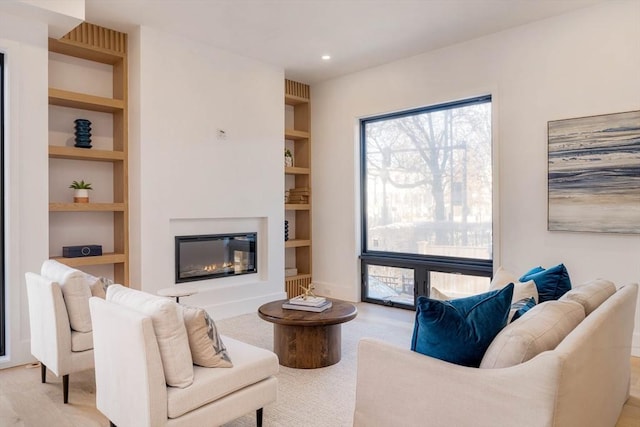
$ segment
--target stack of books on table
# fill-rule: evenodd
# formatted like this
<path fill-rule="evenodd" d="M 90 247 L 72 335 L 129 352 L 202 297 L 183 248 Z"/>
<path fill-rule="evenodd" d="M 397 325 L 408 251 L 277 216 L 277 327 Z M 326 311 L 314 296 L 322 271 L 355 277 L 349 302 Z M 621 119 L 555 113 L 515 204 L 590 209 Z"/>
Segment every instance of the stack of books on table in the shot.
<path fill-rule="evenodd" d="M 332 306 L 332 302 L 323 297 L 310 296 L 306 297 L 301 296 L 297 296 L 284 303 L 282 307 L 285 309 L 289 309 L 306 311 L 317 312 L 321 312 L 328 309 Z"/>

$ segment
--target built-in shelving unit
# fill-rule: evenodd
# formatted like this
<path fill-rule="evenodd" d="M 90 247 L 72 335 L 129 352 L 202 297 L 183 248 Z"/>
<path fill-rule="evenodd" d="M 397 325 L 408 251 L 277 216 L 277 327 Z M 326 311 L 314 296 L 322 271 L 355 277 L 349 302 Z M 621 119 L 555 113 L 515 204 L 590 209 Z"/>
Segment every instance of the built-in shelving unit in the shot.
<path fill-rule="evenodd" d="M 286 109 L 285 122 L 285 145 L 293 154 L 293 166 L 284 168 L 285 178 L 285 190 L 297 189 L 305 192 L 308 196 L 308 201 L 285 202 L 285 219 L 289 221 L 290 230 L 293 230 L 289 240 L 285 241 L 285 268 L 294 268 L 298 271 L 296 275 L 285 277 L 285 289 L 289 298 L 299 295 L 303 292 L 302 286 L 307 287 L 311 284 L 312 277 L 311 252 L 312 248 L 311 225 L 311 150 L 310 103 L 310 90 L 308 85 L 286 79 L 284 100 Z"/>
<path fill-rule="evenodd" d="M 97 213 L 112 213 L 113 245 L 114 252 L 96 256 L 74 258 L 50 257 L 72 267 L 80 267 L 112 264 L 114 281 L 125 285 L 129 284 L 129 248 L 128 173 L 128 115 L 127 38 L 126 34 L 84 22 L 59 40 L 49 38 L 49 51 L 54 53 L 111 66 L 112 80 L 112 97 L 107 97 L 62 89 L 54 87 L 49 87 L 49 105 L 54 106 L 110 114 L 112 118 L 112 150 L 78 148 L 67 145 L 49 145 L 49 158 L 71 160 L 73 165 L 82 162 L 112 163 L 112 201 L 96 203 L 76 203 L 60 200 L 50 200 L 49 209 L 50 213 L 78 213 L 91 216 Z M 64 227 L 73 227 L 73 224 L 65 223 Z M 92 236 L 87 236 L 87 240 L 91 242 Z M 87 73 L 93 72 L 89 66 Z"/>

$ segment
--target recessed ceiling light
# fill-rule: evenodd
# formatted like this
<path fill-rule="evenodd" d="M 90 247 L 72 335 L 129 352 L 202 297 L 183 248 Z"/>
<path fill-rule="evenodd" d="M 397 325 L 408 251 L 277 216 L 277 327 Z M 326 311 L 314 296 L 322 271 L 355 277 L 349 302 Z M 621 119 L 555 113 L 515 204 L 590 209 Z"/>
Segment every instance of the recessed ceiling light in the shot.
<path fill-rule="evenodd" d="M 326 61 L 331 59 L 331 56 L 329 55 L 322 55 L 321 59 Z"/>

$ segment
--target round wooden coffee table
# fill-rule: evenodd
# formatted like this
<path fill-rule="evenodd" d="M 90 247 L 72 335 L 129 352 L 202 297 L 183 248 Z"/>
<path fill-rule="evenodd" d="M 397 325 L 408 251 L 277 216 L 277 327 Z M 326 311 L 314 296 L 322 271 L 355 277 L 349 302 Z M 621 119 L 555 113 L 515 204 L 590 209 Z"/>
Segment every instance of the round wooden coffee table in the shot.
<path fill-rule="evenodd" d="M 279 300 L 262 305 L 258 311 L 260 318 L 274 324 L 274 352 L 278 355 L 280 364 L 287 367 L 311 369 L 329 366 L 341 361 L 341 324 L 354 319 L 357 315 L 357 309 L 352 303 L 332 299 L 332 307 L 320 313 L 287 309 L 283 309 L 281 305 L 288 300 Z"/>

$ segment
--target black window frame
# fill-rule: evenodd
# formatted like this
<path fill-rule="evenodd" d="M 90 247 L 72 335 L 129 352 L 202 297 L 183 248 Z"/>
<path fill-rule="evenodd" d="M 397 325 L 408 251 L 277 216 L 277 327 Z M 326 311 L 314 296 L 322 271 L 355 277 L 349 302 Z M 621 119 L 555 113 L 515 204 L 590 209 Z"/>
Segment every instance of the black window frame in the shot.
<path fill-rule="evenodd" d="M 385 120 L 400 118 L 417 114 L 427 113 L 485 103 L 492 103 L 492 96 L 489 94 L 466 99 L 379 115 L 373 117 L 360 119 L 360 192 L 361 220 L 361 253 L 360 257 L 361 279 L 361 300 L 365 302 L 407 309 L 415 310 L 415 302 L 420 295 L 429 296 L 430 282 L 430 272 L 435 272 L 476 276 L 492 278 L 493 273 L 493 255 L 490 260 L 432 255 L 426 255 L 370 250 L 367 246 L 367 196 L 366 192 L 367 168 L 366 135 L 365 129 L 367 124 Z M 393 301 L 368 298 L 367 269 L 369 265 L 414 269 L 414 305 L 408 305 Z M 493 254 L 494 239 L 492 234 L 492 248 L 491 253 Z M 493 153 L 492 155 L 492 169 L 493 167 Z"/>

